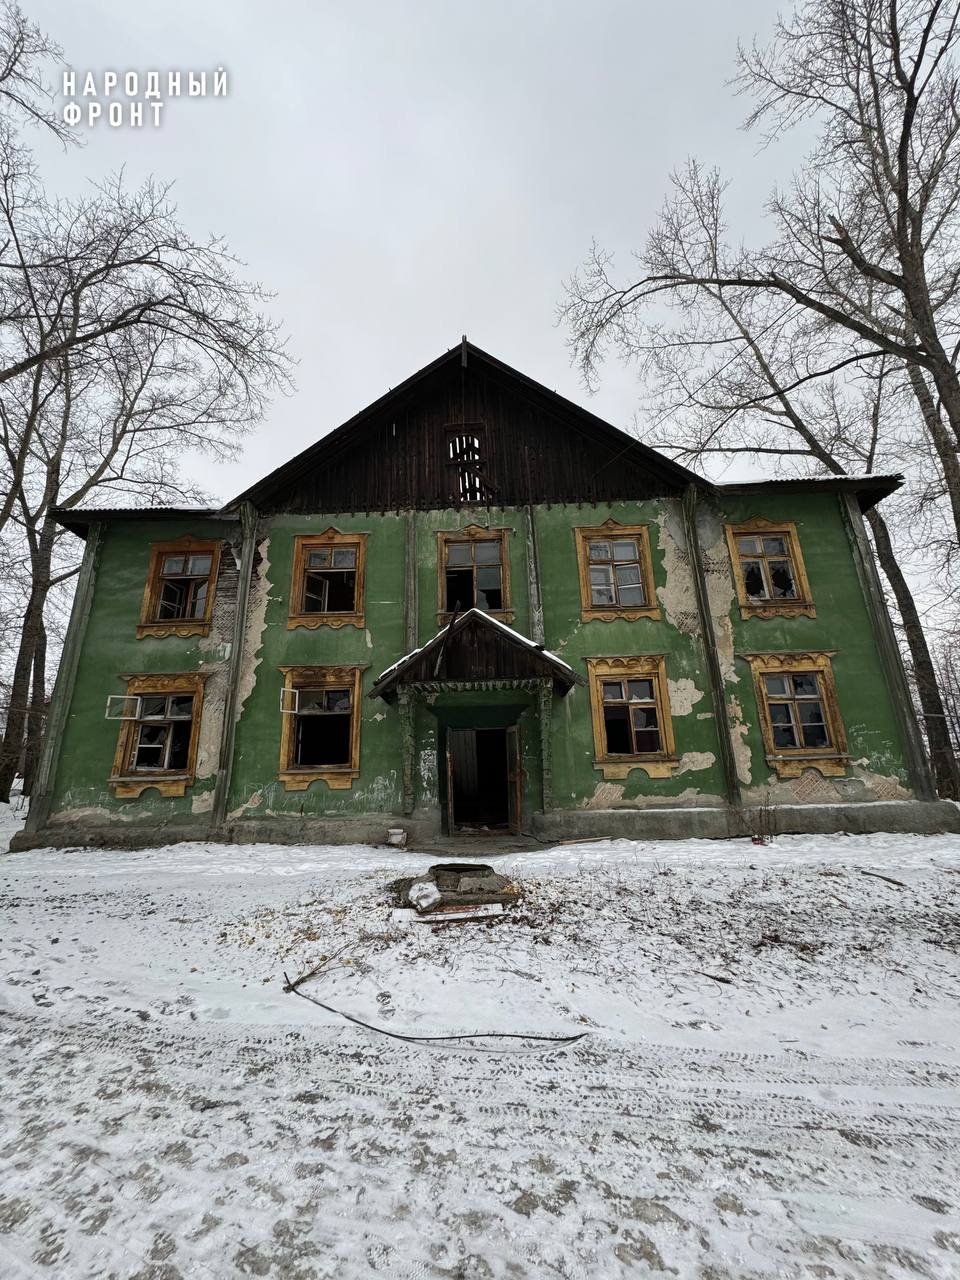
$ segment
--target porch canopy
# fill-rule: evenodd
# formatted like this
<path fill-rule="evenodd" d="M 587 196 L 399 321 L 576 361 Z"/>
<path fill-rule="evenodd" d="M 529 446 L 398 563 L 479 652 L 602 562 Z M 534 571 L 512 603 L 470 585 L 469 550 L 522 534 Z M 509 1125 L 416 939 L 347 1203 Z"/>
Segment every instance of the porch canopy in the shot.
<path fill-rule="evenodd" d="M 381 697 L 388 702 L 395 698 L 399 684 L 409 683 L 509 681 L 551 678 L 555 690 L 562 696 L 582 680 L 568 664 L 536 643 L 482 611 L 471 609 L 453 620 L 425 645 L 409 653 L 382 673 L 375 681 L 368 696 Z"/>

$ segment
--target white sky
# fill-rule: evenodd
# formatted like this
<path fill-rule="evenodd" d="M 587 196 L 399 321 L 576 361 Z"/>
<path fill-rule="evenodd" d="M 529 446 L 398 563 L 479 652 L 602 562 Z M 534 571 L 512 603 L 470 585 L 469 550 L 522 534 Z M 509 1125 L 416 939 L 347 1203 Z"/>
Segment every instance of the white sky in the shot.
<path fill-rule="evenodd" d="M 29 15 L 64 47 L 66 63 L 78 71 L 227 68 L 229 97 L 169 99 L 160 129 L 94 128 L 85 148 L 63 153 L 42 143 L 42 172 L 51 189 L 69 193 L 125 164 L 131 184 L 149 175 L 173 181 L 182 219 L 195 236 L 218 232 L 271 291 L 298 364 L 296 395 L 275 404 L 234 465 L 199 464 L 199 479 L 224 500 L 293 455 L 467 335 L 495 355 L 622 427 L 629 427 L 639 399 L 634 373 L 610 363 L 600 391 L 591 399 L 580 385 L 554 314 L 563 286 L 596 238 L 626 268 L 663 202 L 670 172 L 692 155 L 719 165 L 735 183 L 728 206 L 732 222 L 747 240 L 762 236 L 762 203 L 776 177 L 786 177 L 798 154 L 759 152 L 757 140 L 738 129 L 746 108 L 727 87 L 737 40 L 768 33 L 775 11 L 761 0 L 694 1 L 672 6 L 650 0 L 485 1 L 482 5 L 424 0 L 354 3 L 85 0 L 30 0 Z"/>

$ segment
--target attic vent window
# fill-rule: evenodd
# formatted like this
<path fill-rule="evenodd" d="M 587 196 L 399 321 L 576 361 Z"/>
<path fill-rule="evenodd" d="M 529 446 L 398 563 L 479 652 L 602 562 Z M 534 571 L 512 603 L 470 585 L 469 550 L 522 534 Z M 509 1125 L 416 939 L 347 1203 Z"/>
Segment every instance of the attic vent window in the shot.
<path fill-rule="evenodd" d="M 459 502 L 474 503 L 484 501 L 486 494 L 482 474 L 483 455 L 482 448 L 482 435 L 476 426 L 464 426 L 448 431 L 446 439 L 447 451 L 447 466 L 450 480 L 449 489 L 451 498 Z"/>

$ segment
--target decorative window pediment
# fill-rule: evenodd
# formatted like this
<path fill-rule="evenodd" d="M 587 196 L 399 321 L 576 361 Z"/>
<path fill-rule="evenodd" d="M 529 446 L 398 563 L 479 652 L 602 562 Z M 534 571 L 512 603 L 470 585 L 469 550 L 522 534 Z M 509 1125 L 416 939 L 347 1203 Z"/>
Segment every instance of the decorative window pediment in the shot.
<path fill-rule="evenodd" d="M 359 774 L 360 730 L 360 705 L 363 665 L 282 667 L 284 681 L 280 696 L 281 740 L 279 776 L 286 790 L 305 790 L 313 781 L 322 780 L 332 789 L 349 789 Z"/>
<path fill-rule="evenodd" d="M 107 718 L 121 723 L 110 782 L 117 797 L 136 798 L 146 789 L 155 788 L 162 796 L 182 796 L 195 779 L 205 673 L 176 673 L 172 674 L 124 676 L 127 686 L 126 695 L 111 695 L 107 702 Z"/>

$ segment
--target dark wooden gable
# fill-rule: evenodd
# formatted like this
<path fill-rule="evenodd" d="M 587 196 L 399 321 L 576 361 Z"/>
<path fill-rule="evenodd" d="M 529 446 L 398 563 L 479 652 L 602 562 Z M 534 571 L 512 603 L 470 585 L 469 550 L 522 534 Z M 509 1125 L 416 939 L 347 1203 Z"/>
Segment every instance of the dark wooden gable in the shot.
<path fill-rule="evenodd" d="M 550 678 L 559 693 L 564 694 L 579 680 L 569 665 L 505 626 L 474 609 L 462 615 L 438 633 L 428 644 L 408 655 L 374 681 L 369 696 L 392 700 L 400 683 L 506 681 Z"/>
<path fill-rule="evenodd" d="M 466 505 L 512 506 L 535 503 L 629 500 L 677 492 L 698 478 L 621 431 L 464 342 L 238 497 L 233 504 L 248 500 L 263 512 L 323 513 L 441 508 Z"/>

